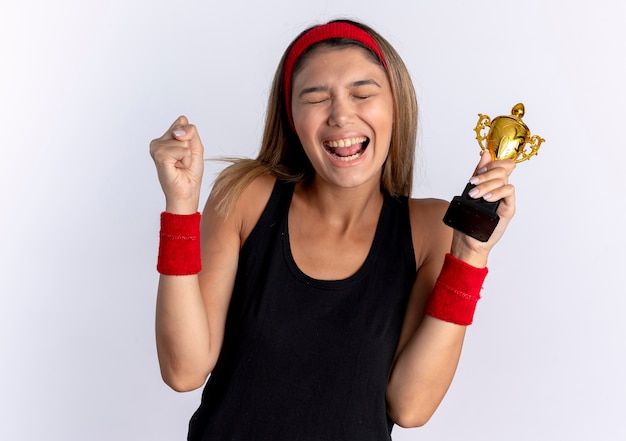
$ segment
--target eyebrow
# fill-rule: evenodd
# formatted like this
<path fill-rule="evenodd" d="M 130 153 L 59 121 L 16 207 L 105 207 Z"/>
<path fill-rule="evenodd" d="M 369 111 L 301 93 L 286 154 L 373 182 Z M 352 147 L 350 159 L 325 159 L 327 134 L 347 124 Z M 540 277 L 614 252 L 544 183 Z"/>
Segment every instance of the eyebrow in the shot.
<path fill-rule="evenodd" d="M 347 88 L 355 88 L 360 86 L 369 85 L 374 85 L 380 88 L 381 87 L 375 80 L 371 79 L 361 80 L 355 81 L 349 84 Z M 298 96 L 301 97 L 309 93 L 324 92 L 328 90 L 328 87 L 324 86 L 315 86 L 306 88 L 301 91 Z"/>

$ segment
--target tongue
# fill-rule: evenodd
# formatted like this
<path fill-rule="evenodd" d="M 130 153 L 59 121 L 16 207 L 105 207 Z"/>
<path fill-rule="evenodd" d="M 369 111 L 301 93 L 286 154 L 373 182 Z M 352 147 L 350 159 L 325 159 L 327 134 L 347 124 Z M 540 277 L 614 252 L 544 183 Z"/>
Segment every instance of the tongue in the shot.
<path fill-rule="evenodd" d="M 334 154 L 338 156 L 346 157 L 351 156 L 361 151 L 362 147 L 362 144 L 358 143 L 360 144 L 356 144 L 349 146 L 351 147 L 343 147 L 331 148 L 330 151 Z"/>

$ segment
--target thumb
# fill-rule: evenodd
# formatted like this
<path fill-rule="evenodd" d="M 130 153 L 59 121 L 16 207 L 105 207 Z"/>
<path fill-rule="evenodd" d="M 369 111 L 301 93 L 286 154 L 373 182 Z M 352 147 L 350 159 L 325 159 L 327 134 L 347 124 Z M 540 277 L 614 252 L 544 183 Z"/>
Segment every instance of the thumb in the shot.
<path fill-rule="evenodd" d="M 187 116 L 179 116 L 168 130 L 172 138 L 180 140 L 190 140 L 193 136 L 188 129 L 189 123 Z"/>
<path fill-rule="evenodd" d="M 480 161 L 476 167 L 474 174 L 479 174 L 484 167 L 492 160 L 491 155 L 491 154 L 488 150 L 484 150 L 481 155 Z"/>
<path fill-rule="evenodd" d="M 171 125 L 164 134 L 163 133 L 162 139 L 169 139 L 172 137 L 174 137 L 173 132 L 183 126 L 188 125 L 188 119 L 184 116 L 179 116 Z"/>
<path fill-rule="evenodd" d="M 186 116 L 182 115 L 175 120 L 171 127 L 171 129 L 175 129 L 173 128 L 184 126 L 188 124 L 188 119 Z"/>

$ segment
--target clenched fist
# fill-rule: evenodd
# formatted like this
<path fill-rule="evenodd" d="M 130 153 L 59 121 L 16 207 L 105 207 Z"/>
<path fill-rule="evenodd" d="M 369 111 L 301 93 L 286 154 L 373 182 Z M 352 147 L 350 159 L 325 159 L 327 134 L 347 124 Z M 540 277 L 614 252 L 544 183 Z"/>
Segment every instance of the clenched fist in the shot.
<path fill-rule="evenodd" d="M 176 214 L 192 214 L 198 211 L 199 201 L 203 171 L 204 169 L 203 146 L 195 126 L 190 124 L 185 116 L 180 116 L 164 134 L 159 138 L 152 140 L 150 144 L 150 153 L 156 165 L 158 177 L 166 199 L 166 211 Z"/>

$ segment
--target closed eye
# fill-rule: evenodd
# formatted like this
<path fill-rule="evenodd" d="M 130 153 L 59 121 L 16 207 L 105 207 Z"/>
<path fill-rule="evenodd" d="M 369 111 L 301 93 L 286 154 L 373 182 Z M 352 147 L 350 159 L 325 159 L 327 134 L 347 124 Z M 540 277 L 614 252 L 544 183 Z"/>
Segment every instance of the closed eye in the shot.
<path fill-rule="evenodd" d="M 376 95 L 380 92 L 381 88 L 375 81 L 371 80 L 365 80 L 363 81 L 356 82 L 351 85 L 351 93 L 353 97 L 360 100 L 364 100 L 372 97 Z"/>
<path fill-rule="evenodd" d="M 318 104 L 328 100 L 330 96 L 327 88 L 322 86 L 316 86 L 314 87 L 306 88 L 301 91 L 298 96 L 301 101 L 307 104 Z"/>
<path fill-rule="evenodd" d="M 324 102 L 328 100 L 327 96 L 323 98 L 310 98 L 303 101 L 307 104 L 319 104 Z"/>

